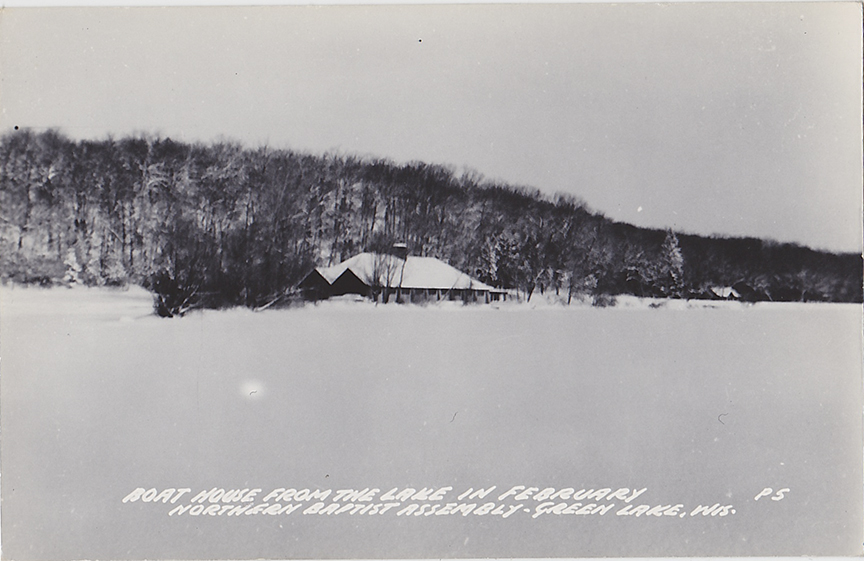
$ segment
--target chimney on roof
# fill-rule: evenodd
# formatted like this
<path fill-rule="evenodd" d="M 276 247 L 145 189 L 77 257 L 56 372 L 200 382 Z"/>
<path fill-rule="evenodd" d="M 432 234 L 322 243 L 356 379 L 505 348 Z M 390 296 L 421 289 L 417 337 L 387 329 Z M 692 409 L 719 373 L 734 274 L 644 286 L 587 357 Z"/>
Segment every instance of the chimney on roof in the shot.
<path fill-rule="evenodd" d="M 408 255 L 408 246 L 404 243 L 395 243 L 392 247 L 392 254 L 397 257 L 401 259 L 406 260 Z"/>

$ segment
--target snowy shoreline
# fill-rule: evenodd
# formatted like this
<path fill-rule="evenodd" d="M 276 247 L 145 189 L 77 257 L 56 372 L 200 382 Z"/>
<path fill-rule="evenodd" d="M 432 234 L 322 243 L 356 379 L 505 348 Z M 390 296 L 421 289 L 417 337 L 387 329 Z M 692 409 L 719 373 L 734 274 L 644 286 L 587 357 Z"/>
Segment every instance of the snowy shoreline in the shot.
<path fill-rule="evenodd" d="M 581 299 L 574 297 L 568 306 L 564 296 L 534 294 L 529 302 L 512 300 L 487 304 L 468 304 L 447 301 L 419 304 L 378 304 L 358 296 L 346 296 L 295 306 L 258 311 L 240 307 L 217 310 L 195 310 L 193 314 L 231 313 L 237 314 L 307 313 L 317 311 L 371 312 L 381 313 L 396 312 L 451 311 L 522 312 L 526 311 L 575 312 L 590 310 L 645 310 L 649 311 L 670 310 L 811 310 L 824 307 L 862 307 L 853 303 L 790 302 L 766 302 L 748 303 L 731 300 L 692 300 L 641 298 L 629 295 L 615 296 L 613 305 L 602 307 L 593 306 L 589 298 Z M 140 286 L 112 287 L 91 287 L 76 285 L 65 287 L 39 287 L 4 282 L 0 287 L 0 315 L 101 315 L 118 316 L 123 322 L 154 316 L 152 294 Z"/>

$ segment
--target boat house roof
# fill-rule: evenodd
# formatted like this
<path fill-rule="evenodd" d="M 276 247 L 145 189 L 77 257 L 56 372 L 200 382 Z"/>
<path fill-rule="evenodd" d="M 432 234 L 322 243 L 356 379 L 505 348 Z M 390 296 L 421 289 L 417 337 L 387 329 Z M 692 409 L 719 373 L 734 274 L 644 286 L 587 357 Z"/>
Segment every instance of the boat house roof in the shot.
<path fill-rule="evenodd" d="M 484 291 L 496 291 L 498 290 L 475 279 L 438 259 L 430 257 L 409 256 L 405 259 L 387 254 L 361 253 L 334 266 L 316 269 L 320 275 L 331 284 L 348 270 L 360 280 L 369 286 L 386 286 L 390 288 L 433 289 L 449 290 L 454 289 L 470 289 Z"/>

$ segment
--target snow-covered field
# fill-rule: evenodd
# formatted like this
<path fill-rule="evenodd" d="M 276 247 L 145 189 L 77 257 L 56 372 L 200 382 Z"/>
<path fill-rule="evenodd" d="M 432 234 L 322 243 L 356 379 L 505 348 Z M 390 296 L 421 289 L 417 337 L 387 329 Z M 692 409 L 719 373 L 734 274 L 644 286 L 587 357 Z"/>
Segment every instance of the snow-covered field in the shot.
<path fill-rule="evenodd" d="M 861 306 L 658 302 L 622 298 L 614 308 L 560 307 L 540 298 L 530 304 L 402 306 L 332 301 L 296 309 L 207 311 L 168 321 L 151 315 L 151 299 L 144 290 L 42 289 L 0 286 L 0 364 L 3 548 L 6 559 L 281 558 L 348 557 L 530 557 L 632 555 L 746 555 L 855 554 L 861 547 Z M 618 516 L 623 501 L 605 515 L 483 516 L 312 515 L 266 516 L 167 516 L 170 505 L 121 501 L 135 488 L 260 488 L 333 489 L 453 487 L 453 492 L 496 485 L 491 501 L 513 486 L 562 489 L 647 488 L 634 504 L 683 505 L 687 516 Z M 734 505 L 727 516 L 688 515 L 696 506 Z M 789 489 L 782 501 L 752 500 L 765 487 Z M 540 501 L 520 500 L 533 513 Z"/>

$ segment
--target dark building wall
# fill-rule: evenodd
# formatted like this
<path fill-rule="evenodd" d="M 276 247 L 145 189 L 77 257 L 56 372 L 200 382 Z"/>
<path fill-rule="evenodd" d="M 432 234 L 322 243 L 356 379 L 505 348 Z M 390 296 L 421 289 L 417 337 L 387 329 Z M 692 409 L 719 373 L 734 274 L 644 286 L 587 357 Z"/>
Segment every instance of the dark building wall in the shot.
<path fill-rule="evenodd" d="M 329 283 L 317 270 L 312 270 L 301 282 L 298 286 L 304 298 L 308 300 L 318 300 L 328 298 L 331 294 L 331 287 Z"/>
<path fill-rule="evenodd" d="M 332 296 L 337 296 L 347 294 L 356 294 L 366 296 L 371 296 L 371 288 L 356 276 L 350 269 L 346 269 L 333 283 L 330 288 L 330 292 Z"/>

